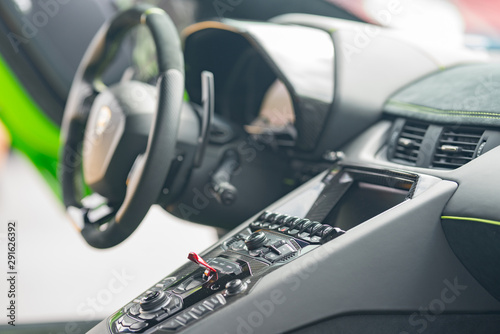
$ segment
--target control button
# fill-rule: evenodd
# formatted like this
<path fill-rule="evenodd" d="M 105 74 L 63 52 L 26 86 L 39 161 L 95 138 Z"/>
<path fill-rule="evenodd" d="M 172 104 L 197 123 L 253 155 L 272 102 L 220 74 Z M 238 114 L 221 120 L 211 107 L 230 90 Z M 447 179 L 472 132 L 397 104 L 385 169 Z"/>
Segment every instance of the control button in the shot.
<path fill-rule="evenodd" d="M 131 307 L 132 307 L 137 304 L 134 304 L 136 303 L 131 302 L 129 303 L 125 306 L 124 306 L 122 310 L 123 310 L 123 313 L 127 313 Z"/>
<path fill-rule="evenodd" d="M 161 330 L 175 331 L 184 326 L 179 322 L 174 319 L 172 319 L 163 323 L 159 328 Z"/>
<path fill-rule="evenodd" d="M 262 222 L 261 224 L 261 228 L 268 228 L 270 226 L 270 222 L 264 221 L 266 222 Z"/>
<path fill-rule="evenodd" d="M 317 236 L 312 236 L 314 237 L 310 237 L 309 240 L 314 243 L 318 243 L 321 242 L 321 237 Z"/>
<path fill-rule="evenodd" d="M 228 296 L 229 295 L 234 295 L 242 292 L 246 290 L 247 286 L 246 284 L 239 279 L 234 279 L 226 284 L 225 288 L 226 288 Z"/>
<path fill-rule="evenodd" d="M 322 226 L 323 225 L 318 222 L 312 222 L 305 230 L 306 233 L 307 231 L 310 235 L 314 235 L 317 231 L 319 229 L 322 227 Z"/>
<path fill-rule="evenodd" d="M 281 246 L 276 249 L 282 254 L 280 255 L 279 255 L 273 252 L 270 252 L 265 255 L 264 258 L 272 262 L 278 261 L 280 259 L 297 251 L 290 246 L 291 245 L 285 244 Z"/>
<path fill-rule="evenodd" d="M 270 225 L 269 226 L 268 228 L 273 230 L 277 229 L 280 225 L 281 224 L 274 223 Z"/>
<path fill-rule="evenodd" d="M 154 310 L 158 308 L 163 304 L 168 301 L 169 295 L 166 294 L 162 291 L 152 291 L 141 299 L 140 304 L 141 309 L 145 311 L 149 311 Z"/>
<path fill-rule="evenodd" d="M 214 302 L 215 308 L 217 308 L 226 304 L 226 300 L 225 299 L 222 295 L 218 294 L 214 296 L 209 300 L 213 302 Z"/>
<path fill-rule="evenodd" d="M 258 218 L 257 220 L 262 221 L 264 221 L 266 219 L 267 215 L 271 214 L 267 211 L 264 211 Z"/>
<path fill-rule="evenodd" d="M 303 230 L 307 228 L 312 222 L 308 219 L 302 219 L 300 220 L 299 220 L 295 227 L 297 229 L 302 231 Z"/>
<path fill-rule="evenodd" d="M 269 252 L 271 253 L 266 254 L 264 258 L 272 262 L 276 261 L 282 256 L 275 253 Z"/>
<path fill-rule="evenodd" d="M 334 228 L 329 225 L 325 224 L 323 224 L 320 228 L 316 230 L 314 234 L 320 236 L 320 237 L 327 234 L 328 233 Z"/>
<path fill-rule="evenodd" d="M 164 289 L 168 287 L 173 283 L 176 281 L 176 277 L 169 277 L 162 280 L 156 284 L 156 287 Z"/>
<path fill-rule="evenodd" d="M 229 248 L 236 251 L 245 249 L 244 248 L 245 244 L 243 240 L 239 240 L 232 243 L 231 244 Z"/>
<path fill-rule="evenodd" d="M 258 249 L 256 250 L 251 250 L 248 252 L 250 256 L 257 257 L 258 257 L 264 254 L 263 249 Z"/>
<path fill-rule="evenodd" d="M 294 235 L 298 233 L 300 230 L 301 229 L 297 226 L 304 220 L 296 217 L 292 217 L 292 218 L 287 220 L 285 224 L 289 227 L 288 231 L 285 232 L 290 235 Z"/>
<path fill-rule="evenodd" d="M 212 310 L 216 309 L 224 305 L 225 305 L 226 301 L 224 297 L 222 295 L 218 294 L 217 294 L 204 301 L 203 304 L 204 305 L 208 308 Z"/>
<path fill-rule="evenodd" d="M 211 311 L 210 309 L 202 304 L 196 306 L 191 308 L 190 311 L 192 314 L 198 318 L 202 317 L 202 316 Z"/>
<path fill-rule="evenodd" d="M 148 325 L 148 323 L 144 322 L 137 322 L 130 326 L 130 330 L 133 331 L 139 331 L 147 327 Z"/>
<path fill-rule="evenodd" d="M 133 303 L 140 303 L 142 298 L 154 291 L 157 291 L 152 289 L 150 290 L 148 290 L 139 296 L 135 299 L 134 298 Z"/>
<path fill-rule="evenodd" d="M 286 244 L 283 245 L 277 248 L 283 255 L 288 255 L 289 253 L 293 253 L 295 250 L 290 245 Z"/>
<path fill-rule="evenodd" d="M 186 325 L 196 320 L 195 316 L 194 316 L 188 312 L 185 312 L 175 317 L 175 319 L 184 325 Z"/>
<path fill-rule="evenodd" d="M 329 232 L 324 234 L 321 238 L 321 242 L 324 243 L 333 239 L 345 233 L 346 232 L 337 227 L 333 227 Z"/>
<path fill-rule="evenodd" d="M 166 312 L 160 311 L 156 312 L 144 312 L 139 314 L 138 317 L 143 320 L 150 320 L 156 318 L 161 315 L 165 313 Z"/>
<path fill-rule="evenodd" d="M 308 232 L 302 232 L 297 235 L 297 236 L 302 239 L 305 240 L 309 241 L 311 240 L 310 235 Z"/>
<path fill-rule="evenodd" d="M 272 252 L 273 252 L 278 255 L 281 255 L 281 252 L 276 246 L 272 245 L 268 245 L 270 246 L 265 246 Z"/>
<path fill-rule="evenodd" d="M 176 287 L 175 286 L 174 292 L 179 293 L 183 293 L 190 290 L 198 287 L 205 283 L 202 278 L 196 279 L 198 278 L 193 277 L 189 277 L 184 281 Z"/>
<path fill-rule="evenodd" d="M 171 315 L 167 312 L 161 312 L 160 314 L 160 311 L 155 319 L 154 317 L 155 321 L 160 322 L 164 320 L 165 319 Z"/>
<path fill-rule="evenodd" d="M 207 262 L 212 266 L 216 269 L 216 270 L 225 274 L 240 274 L 242 271 L 241 266 L 237 263 L 223 258 L 217 257 Z"/>
<path fill-rule="evenodd" d="M 119 319 L 118 322 L 120 324 L 125 327 L 129 327 L 139 321 L 130 317 L 126 315 L 125 315 Z"/>
<path fill-rule="evenodd" d="M 295 222 L 299 220 L 299 218 L 297 217 L 289 217 L 285 220 L 284 225 L 285 225 L 291 228 L 294 226 L 295 226 Z"/>
<path fill-rule="evenodd" d="M 213 310 L 214 308 L 214 304 L 211 302 L 207 300 L 203 302 L 203 305 L 207 307 L 208 309 Z"/>
<path fill-rule="evenodd" d="M 260 231 L 258 232 L 253 232 L 250 236 L 249 235 L 245 241 L 246 246 L 247 245 L 248 250 L 253 250 L 258 248 L 264 245 L 267 240 L 266 234 L 264 232 Z"/>
<path fill-rule="evenodd" d="M 272 214 L 267 215 L 265 219 L 265 221 L 269 223 L 274 222 L 277 216 L 277 214 L 275 213 L 270 213 Z"/>
<path fill-rule="evenodd" d="M 279 240 L 272 245 L 277 248 L 282 246 L 283 245 L 287 243 L 283 240 Z"/>
<path fill-rule="evenodd" d="M 281 226 L 283 227 L 279 227 L 278 230 L 280 232 L 285 233 L 289 228 L 286 226 Z"/>
<path fill-rule="evenodd" d="M 304 220 L 296 226 L 296 230 L 297 228 L 299 231 L 299 233 L 296 233 L 300 236 L 301 235 L 307 234 L 307 232 L 304 232 L 307 228 L 313 224 L 315 223 L 309 220 Z"/>
<path fill-rule="evenodd" d="M 249 226 L 252 230 L 257 230 L 261 228 L 261 223 L 258 221 L 253 221 L 255 222 L 251 222 Z"/>
<path fill-rule="evenodd" d="M 116 331 L 121 332 L 125 331 L 126 328 L 122 326 L 122 325 L 117 322 L 116 321 L 114 325 L 116 330 Z"/>
<path fill-rule="evenodd" d="M 134 305 L 129 308 L 127 313 L 133 316 L 136 316 L 140 314 L 140 305 L 136 303 L 134 303 Z"/>
<path fill-rule="evenodd" d="M 150 302 L 159 298 L 160 294 L 160 292 L 158 291 L 154 291 L 148 294 L 144 297 L 140 300 L 145 303 Z"/>
<path fill-rule="evenodd" d="M 287 226 L 289 226 L 291 230 L 292 229 L 296 228 L 298 224 L 303 220 L 297 217 L 292 217 L 294 218 L 287 221 Z"/>
<path fill-rule="evenodd" d="M 181 297 L 174 294 L 169 295 L 171 296 L 170 300 L 167 304 L 162 307 L 164 311 L 165 311 L 170 315 L 176 313 L 181 310 L 183 306 L 183 302 Z"/>
<path fill-rule="evenodd" d="M 185 286 L 185 290 L 188 291 L 198 287 L 204 283 L 204 282 L 200 280 L 193 279 Z"/>
<path fill-rule="evenodd" d="M 275 223 L 280 225 L 284 224 L 285 221 L 289 216 L 282 214 L 278 215 L 275 219 Z"/>

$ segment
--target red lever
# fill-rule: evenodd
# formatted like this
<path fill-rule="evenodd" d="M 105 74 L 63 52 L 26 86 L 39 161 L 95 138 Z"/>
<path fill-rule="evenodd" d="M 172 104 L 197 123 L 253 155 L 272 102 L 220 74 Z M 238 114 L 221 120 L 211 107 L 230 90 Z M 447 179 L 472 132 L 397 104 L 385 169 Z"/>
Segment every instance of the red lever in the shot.
<path fill-rule="evenodd" d="M 204 275 L 208 278 L 209 278 L 214 275 L 216 275 L 214 277 L 217 281 L 217 270 L 211 266 L 202 258 L 197 254 L 194 252 L 190 252 L 188 256 L 188 259 L 193 262 L 197 264 L 206 268 Z"/>

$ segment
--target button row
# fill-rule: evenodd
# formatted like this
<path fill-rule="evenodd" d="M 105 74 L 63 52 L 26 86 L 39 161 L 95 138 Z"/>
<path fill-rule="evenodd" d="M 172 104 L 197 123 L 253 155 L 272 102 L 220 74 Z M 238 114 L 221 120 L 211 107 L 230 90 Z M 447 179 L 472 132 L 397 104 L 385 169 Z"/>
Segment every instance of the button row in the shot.
<path fill-rule="evenodd" d="M 299 249 L 282 239 L 281 235 L 276 234 L 272 234 L 261 231 L 253 233 L 261 233 L 266 235 L 266 240 L 264 244 L 257 248 L 242 251 L 253 257 L 261 257 L 266 260 L 272 262 L 276 262 L 288 257 L 293 254 L 295 254 Z"/>
<path fill-rule="evenodd" d="M 177 280 L 176 277 L 168 277 L 166 278 L 165 278 L 156 284 L 155 287 L 163 289 L 165 289 L 172 285 Z"/>
<path fill-rule="evenodd" d="M 210 260 L 208 260 L 208 263 L 216 269 L 219 273 L 226 274 L 231 274 L 236 275 L 241 274 L 242 270 L 241 266 L 237 263 L 220 257 L 217 257 Z"/>
<path fill-rule="evenodd" d="M 344 234 L 346 232 L 339 228 L 302 218 L 264 211 L 254 222 L 250 223 L 250 228 L 255 231 L 262 228 L 277 231 L 287 235 L 293 236 L 302 239 L 311 243 L 324 243 L 335 238 L 340 235 Z"/>
<path fill-rule="evenodd" d="M 190 324 L 194 321 L 201 318 L 207 314 L 220 307 L 226 304 L 226 300 L 220 293 L 209 298 L 204 301 L 199 303 L 184 311 L 178 315 L 174 318 L 170 319 L 159 326 L 159 330 L 175 331 L 181 328 Z"/>

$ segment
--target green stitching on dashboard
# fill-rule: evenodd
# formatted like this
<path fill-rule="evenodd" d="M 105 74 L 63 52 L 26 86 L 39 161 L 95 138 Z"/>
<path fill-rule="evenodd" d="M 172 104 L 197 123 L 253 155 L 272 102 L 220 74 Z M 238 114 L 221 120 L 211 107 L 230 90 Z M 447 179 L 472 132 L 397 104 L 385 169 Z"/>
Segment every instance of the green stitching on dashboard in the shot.
<path fill-rule="evenodd" d="M 452 216 L 441 216 L 441 219 L 457 220 L 461 220 L 478 222 L 483 223 L 500 226 L 500 222 L 498 221 L 489 220 L 477 218 L 464 217 Z"/>
<path fill-rule="evenodd" d="M 457 116 L 468 117 L 485 118 L 496 119 L 500 118 L 500 114 L 488 112 L 461 111 L 453 110 L 442 110 L 429 107 L 422 106 L 410 103 L 393 100 L 390 100 L 388 104 L 405 108 L 407 112 L 408 111 L 424 112 L 425 113 L 441 114 L 443 116 Z M 482 116 L 484 115 L 490 115 L 488 116 Z"/>

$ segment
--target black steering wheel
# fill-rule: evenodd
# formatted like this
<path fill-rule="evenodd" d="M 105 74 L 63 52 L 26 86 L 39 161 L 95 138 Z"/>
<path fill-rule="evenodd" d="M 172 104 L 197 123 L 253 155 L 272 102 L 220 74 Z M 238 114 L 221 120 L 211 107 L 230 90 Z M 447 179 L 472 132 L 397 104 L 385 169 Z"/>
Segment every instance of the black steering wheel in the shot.
<path fill-rule="evenodd" d="M 175 149 L 184 89 L 184 63 L 181 45 L 177 31 L 169 16 L 161 9 L 145 5 L 141 5 L 120 13 L 100 29 L 89 46 L 77 70 L 70 92 L 63 119 L 61 134 L 63 148 L 60 163 L 60 177 L 66 210 L 88 244 L 97 248 L 108 248 L 120 243 L 134 231 L 143 219 L 151 206 L 157 201 L 175 156 Z M 120 83 L 107 88 L 100 78 L 114 58 L 127 32 L 139 25 L 145 25 L 150 31 L 155 44 L 159 73 L 156 89 L 139 82 Z M 134 128 L 146 128 L 145 150 L 132 156 L 122 153 L 134 144 L 134 138 L 124 145 L 125 129 Z M 152 107 L 148 123 L 144 119 L 149 113 L 141 111 L 132 115 L 134 106 L 130 101 L 134 95 L 144 97 L 143 102 L 135 103 L 138 109 Z M 86 182 L 95 193 L 84 197 L 85 187 L 82 181 L 82 164 Z"/>

